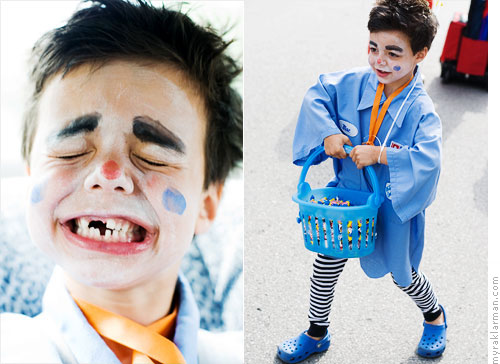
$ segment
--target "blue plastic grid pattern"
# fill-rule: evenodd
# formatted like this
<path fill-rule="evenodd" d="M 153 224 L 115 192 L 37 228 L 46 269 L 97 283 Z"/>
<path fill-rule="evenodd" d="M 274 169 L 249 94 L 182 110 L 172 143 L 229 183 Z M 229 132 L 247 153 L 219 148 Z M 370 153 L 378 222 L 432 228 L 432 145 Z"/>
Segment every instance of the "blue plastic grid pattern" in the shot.
<path fill-rule="evenodd" d="M 320 153 L 324 152 L 324 147 L 319 147 L 306 161 L 299 179 L 297 191 L 292 200 L 299 204 L 299 216 L 298 221 L 302 226 L 305 247 L 311 251 L 339 258 L 352 258 L 366 256 L 374 251 L 376 236 L 377 213 L 381 203 L 381 198 L 379 194 L 379 185 L 375 172 L 371 166 L 366 167 L 372 187 L 373 193 L 332 187 L 312 189 L 305 179 L 308 170 L 311 164 Z M 337 197 L 341 200 L 350 202 L 352 206 L 332 206 L 315 203 L 310 201 L 312 195 L 316 201 L 325 198 Z M 343 147 L 348 154 L 353 148 L 347 145 Z"/>

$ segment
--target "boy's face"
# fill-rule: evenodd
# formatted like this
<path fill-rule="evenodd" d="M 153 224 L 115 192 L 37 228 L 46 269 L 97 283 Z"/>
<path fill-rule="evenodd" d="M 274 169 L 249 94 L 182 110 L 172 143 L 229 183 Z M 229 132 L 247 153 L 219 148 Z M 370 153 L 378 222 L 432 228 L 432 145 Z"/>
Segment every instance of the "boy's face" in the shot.
<path fill-rule="evenodd" d="M 424 59 L 427 52 L 427 47 L 422 51 L 413 54 L 408 37 L 403 33 L 399 31 L 381 31 L 370 33 L 369 48 L 369 55 L 368 60 L 370 65 L 375 72 L 380 83 L 396 87 L 402 85 L 410 78 L 417 63 Z"/>
<path fill-rule="evenodd" d="M 30 173 L 34 182 L 28 214 L 28 223 L 32 239 L 75 279 L 87 285 L 116 289 L 131 287 L 145 282 L 168 272 L 176 275 L 181 259 L 195 234 L 205 230 L 215 215 L 219 192 L 214 186 L 203 191 L 204 165 L 205 109 L 201 99 L 185 81 L 180 72 L 163 66 L 141 66 L 132 62 L 115 61 L 93 72 L 85 64 L 63 77 L 59 74 L 48 80 L 39 103 L 37 130 L 31 155 Z"/>

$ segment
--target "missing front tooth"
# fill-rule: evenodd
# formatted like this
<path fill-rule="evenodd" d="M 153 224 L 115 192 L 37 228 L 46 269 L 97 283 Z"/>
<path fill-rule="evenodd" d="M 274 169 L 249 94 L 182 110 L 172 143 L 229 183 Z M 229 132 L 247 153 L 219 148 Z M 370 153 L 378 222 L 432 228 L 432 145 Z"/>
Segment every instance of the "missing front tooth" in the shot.
<path fill-rule="evenodd" d="M 99 229 L 100 235 L 105 235 L 106 229 L 106 224 L 101 221 L 91 221 L 89 224 L 89 228 L 94 228 Z"/>

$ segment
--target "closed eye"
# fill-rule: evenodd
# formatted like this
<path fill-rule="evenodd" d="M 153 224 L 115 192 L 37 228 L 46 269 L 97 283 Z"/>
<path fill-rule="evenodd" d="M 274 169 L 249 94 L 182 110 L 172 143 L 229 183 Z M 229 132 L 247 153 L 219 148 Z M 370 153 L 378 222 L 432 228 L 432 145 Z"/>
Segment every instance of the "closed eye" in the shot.
<path fill-rule="evenodd" d="M 138 159 L 152 166 L 163 167 L 167 166 L 167 164 L 157 162 L 149 160 L 149 159 L 144 158 L 137 155 L 135 155 Z"/>
<path fill-rule="evenodd" d="M 71 155 L 57 156 L 56 158 L 60 159 L 64 159 L 69 160 L 77 158 L 85 155 L 89 153 L 88 152 L 84 152 L 84 153 L 75 154 Z"/>

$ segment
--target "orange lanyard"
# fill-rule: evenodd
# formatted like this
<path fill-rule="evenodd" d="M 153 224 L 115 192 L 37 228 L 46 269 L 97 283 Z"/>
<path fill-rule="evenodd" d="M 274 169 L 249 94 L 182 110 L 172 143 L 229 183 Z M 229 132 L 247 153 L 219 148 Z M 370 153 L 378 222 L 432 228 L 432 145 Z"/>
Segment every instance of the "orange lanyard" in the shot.
<path fill-rule="evenodd" d="M 80 299 L 73 298 L 80 308 L 93 328 L 102 336 L 128 348 L 133 350 L 133 363 L 153 363 L 152 359 L 163 364 L 185 364 L 185 361 L 180 351 L 174 343 L 161 334 L 172 330 L 175 324 L 177 313 L 177 306 L 174 312 L 150 325 L 146 327 L 129 319 L 106 310 Z"/>
<path fill-rule="evenodd" d="M 410 83 L 413 78 L 413 75 L 405 84 L 400 87 L 389 96 L 384 103 L 380 113 L 377 118 L 377 116 L 382 95 L 385 86 L 383 83 L 379 83 L 377 89 L 372 109 L 370 121 L 369 136 L 369 140 L 365 143 L 368 145 L 373 145 L 377 134 L 392 100 L 401 93 L 404 88 Z"/>

